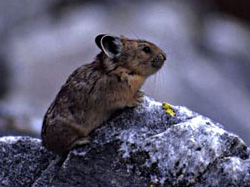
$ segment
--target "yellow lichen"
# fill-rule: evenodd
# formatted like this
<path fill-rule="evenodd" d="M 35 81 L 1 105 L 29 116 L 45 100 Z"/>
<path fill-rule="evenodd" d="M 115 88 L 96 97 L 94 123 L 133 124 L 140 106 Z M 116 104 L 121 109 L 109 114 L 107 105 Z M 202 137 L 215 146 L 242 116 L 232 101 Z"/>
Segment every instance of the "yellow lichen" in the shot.
<path fill-rule="evenodd" d="M 162 107 L 165 111 L 167 113 L 172 116 L 175 116 L 176 113 L 175 112 L 173 108 L 172 109 L 172 105 L 166 102 L 163 102 Z"/>
<path fill-rule="evenodd" d="M 143 105 L 139 104 L 139 106 L 138 104 L 136 108 L 140 110 L 141 109 L 143 108 Z"/>

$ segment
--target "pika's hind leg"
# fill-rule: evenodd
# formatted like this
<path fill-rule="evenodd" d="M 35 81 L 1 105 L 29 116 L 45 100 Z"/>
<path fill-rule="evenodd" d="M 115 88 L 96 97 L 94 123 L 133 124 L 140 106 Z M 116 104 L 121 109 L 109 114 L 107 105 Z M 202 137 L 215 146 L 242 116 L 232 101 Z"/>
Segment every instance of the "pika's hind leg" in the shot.
<path fill-rule="evenodd" d="M 79 125 L 77 124 L 73 121 L 65 120 L 61 118 L 61 119 L 54 120 L 53 122 L 48 122 L 44 124 L 44 129 L 42 133 L 42 136 L 43 144 L 47 149 L 52 151 L 61 155 L 65 154 L 69 151 L 72 146 L 79 138 L 84 138 L 84 141 L 83 140 L 80 142 L 87 142 L 88 130 L 84 125 Z"/>

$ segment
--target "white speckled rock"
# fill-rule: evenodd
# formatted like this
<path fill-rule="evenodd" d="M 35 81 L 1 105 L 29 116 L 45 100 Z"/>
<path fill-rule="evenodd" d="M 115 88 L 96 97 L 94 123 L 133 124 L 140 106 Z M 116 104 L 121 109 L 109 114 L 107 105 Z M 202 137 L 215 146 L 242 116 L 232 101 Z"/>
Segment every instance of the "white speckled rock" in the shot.
<path fill-rule="evenodd" d="M 147 97 L 146 96 L 142 108 L 130 109 L 126 109 L 92 134 L 92 139 L 90 144 L 73 150 L 67 155 L 66 159 L 52 161 L 55 157 L 48 157 L 51 161 L 49 166 L 45 169 L 41 166 L 40 171 L 41 175 L 37 176 L 36 180 L 30 181 L 29 185 L 38 186 L 86 186 L 90 187 L 105 186 L 113 187 L 148 186 L 151 184 L 162 186 L 250 186 L 250 168 L 249 151 L 245 144 L 239 137 L 224 130 L 222 126 L 205 117 L 191 111 L 184 107 L 173 107 L 176 113 L 176 116 L 171 116 L 162 109 L 162 104 Z M 20 153 L 20 159 L 27 160 L 35 153 L 30 153 L 29 158 L 22 154 L 24 149 L 13 143 L 1 139 L 0 147 L 2 158 L 8 159 L 9 152 L 1 148 L 5 146 L 15 147 L 17 153 Z M 20 163 L 7 162 L 3 163 L 1 159 L 0 163 L 6 168 L 11 167 L 20 167 Z M 26 142 L 33 142 L 39 148 L 40 144 L 37 140 L 21 138 L 19 141 Z M 0 175 L 0 181 L 10 181 L 9 175 Z M 14 174 L 20 178 L 23 174 L 17 170 Z M 6 184 L 2 182 L 2 186 Z M 17 185 L 9 182 L 9 184 Z"/>
<path fill-rule="evenodd" d="M 8 136 L 10 137 L 1 137 L 0 140 L 0 187 L 18 187 L 31 186 L 37 178 L 41 175 L 42 171 L 46 169 L 52 159 L 56 156 L 48 152 L 41 146 L 41 141 L 38 139 L 28 137 L 24 137 L 18 136 L 14 137 Z"/>

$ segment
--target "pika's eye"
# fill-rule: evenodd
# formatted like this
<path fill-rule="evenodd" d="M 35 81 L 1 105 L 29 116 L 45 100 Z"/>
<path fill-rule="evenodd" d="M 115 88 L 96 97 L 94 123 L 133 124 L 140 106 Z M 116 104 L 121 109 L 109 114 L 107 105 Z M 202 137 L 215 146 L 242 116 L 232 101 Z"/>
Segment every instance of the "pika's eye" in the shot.
<path fill-rule="evenodd" d="M 151 51 L 151 49 L 147 46 L 143 48 L 143 51 L 146 53 L 150 53 Z"/>

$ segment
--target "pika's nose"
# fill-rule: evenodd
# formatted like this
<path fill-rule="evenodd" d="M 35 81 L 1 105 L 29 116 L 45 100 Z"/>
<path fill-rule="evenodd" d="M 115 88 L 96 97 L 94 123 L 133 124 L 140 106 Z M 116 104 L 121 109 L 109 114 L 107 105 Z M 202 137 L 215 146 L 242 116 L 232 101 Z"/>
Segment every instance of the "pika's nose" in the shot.
<path fill-rule="evenodd" d="M 161 58 L 162 56 L 163 61 L 167 60 L 166 59 L 166 55 L 162 50 L 162 53 L 160 53 Z"/>
<path fill-rule="evenodd" d="M 165 63 L 164 62 L 166 59 L 165 53 L 160 53 L 153 59 L 152 64 L 152 66 L 156 68 L 158 68 L 163 67 L 161 66 Z"/>

